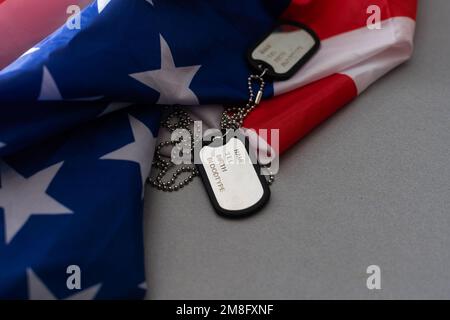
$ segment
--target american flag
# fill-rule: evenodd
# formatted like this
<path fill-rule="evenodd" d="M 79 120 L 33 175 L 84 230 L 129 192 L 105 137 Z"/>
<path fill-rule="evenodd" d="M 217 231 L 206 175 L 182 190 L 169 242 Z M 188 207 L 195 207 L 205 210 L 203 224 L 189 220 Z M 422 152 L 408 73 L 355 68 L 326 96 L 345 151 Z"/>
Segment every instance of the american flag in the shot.
<path fill-rule="evenodd" d="M 159 105 L 219 105 L 244 102 L 248 97 L 246 78 L 253 72 L 244 58 L 248 48 L 269 31 L 280 17 L 308 24 L 322 39 L 322 50 L 290 80 L 268 84 L 264 101 L 245 121 L 247 128 L 281 129 L 281 153 L 331 115 L 361 93 L 373 82 L 411 56 L 416 14 L 416 0 L 258 0 L 236 1 L 210 0 L 39 0 L 0 0 L 0 39 L 9 39 L 0 44 L 0 120 L 0 299 L 140 299 L 146 294 L 142 216 L 145 179 L 149 175 L 160 118 Z M 82 287 L 73 291 L 67 285 L 67 267 L 77 265 L 81 269 Z M 367 28 L 368 8 L 374 5 L 380 9 L 381 29 Z M 67 7 L 75 4 L 84 9 L 67 23 Z M 200 118 L 209 116 L 205 112 L 197 112 Z M 73 21 L 79 21 L 80 28 L 73 28 Z"/>

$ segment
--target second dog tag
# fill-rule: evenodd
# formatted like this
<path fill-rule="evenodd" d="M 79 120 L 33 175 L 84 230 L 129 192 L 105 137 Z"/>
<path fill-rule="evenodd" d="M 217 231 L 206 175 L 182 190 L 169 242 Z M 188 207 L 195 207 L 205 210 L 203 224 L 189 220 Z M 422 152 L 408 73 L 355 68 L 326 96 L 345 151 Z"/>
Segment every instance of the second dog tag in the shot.
<path fill-rule="evenodd" d="M 253 67 L 261 71 L 267 70 L 266 74 L 276 80 L 286 80 L 293 76 L 306 62 L 310 60 L 319 49 L 320 45 L 320 41 L 314 31 L 304 25 L 294 22 L 280 22 L 274 30 L 267 35 L 250 50 L 248 54 L 248 60 Z"/>

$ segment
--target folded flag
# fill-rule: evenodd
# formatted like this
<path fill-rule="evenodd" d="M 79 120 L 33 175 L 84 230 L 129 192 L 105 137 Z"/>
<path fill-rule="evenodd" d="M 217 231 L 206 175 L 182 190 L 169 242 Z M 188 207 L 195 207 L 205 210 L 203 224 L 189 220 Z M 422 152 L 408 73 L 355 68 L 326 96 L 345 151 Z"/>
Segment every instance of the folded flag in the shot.
<path fill-rule="evenodd" d="M 141 298 L 145 294 L 142 223 L 142 205 L 145 180 L 150 170 L 160 115 L 158 105 L 172 104 L 195 105 L 241 103 L 248 98 L 246 78 L 252 71 L 245 59 L 245 52 L 282 17 L 305 23 L 319 35 L 323 42 L 320 53 L 290 80 L 269 84 L 265 92 L 266 101 L 251 114 L 245 123 L 246 127 L 280 129 L 281 151 L 285 150 L 315 126 L 352 99 L 380 76 L 411 56 L 416 0 L 291 0 L 206 1 L 200 0 L 96 0 L 77 15 L 80 29 L 64 23 L 56 32 L 53 24 L 33 19 L 39 34 L 47 37 L 36 44 L 20 20 L 0 20 L 0 30 L 17 41 L 1 50 L 0 63 L 7 64 L 13 57 L 17 59 L 0 72 L 0 297 L 26 299 L 90 299 Z M 29 2 L 18 0 L 7 0 L 0 4 L 0 18 L 14 11 L 14 3 L 30 10 L 49 4 L 47 14 L 55 21 L 63 21 L 67 10 L 50 10 L 54 1 Z M 368 8 L 374 4 L 380 9 L 381 29 L 367 29 Z M 78 267 L 81 272 L 81 286 L 72 287 L 70 273 Z M 69 1 L 83 6 L 87 1 Z"/>
<path fill-rule="evenodd" d="M 283 152 L 331 115 L 367 89 L 374 82 L 385 74 L 411 57 L 413 50 L 413 42 L 417 9 L 417 0 L 343 0 L 339 1 L 317 0 L 299 0 L 292 2 L 283 15 L 286 19 L 303 22 L 315 30 L 322 42 L 320 51 L 304 68 L 288 81 L 274 83 L 273 87 L 275 98 L 263 102 L 255 111 L 251 113 L 245 122 L 245 127 L 257 129 L 280 129 L 279 149 Z M 377 26 L 375 18 L 380 18 Z"/>

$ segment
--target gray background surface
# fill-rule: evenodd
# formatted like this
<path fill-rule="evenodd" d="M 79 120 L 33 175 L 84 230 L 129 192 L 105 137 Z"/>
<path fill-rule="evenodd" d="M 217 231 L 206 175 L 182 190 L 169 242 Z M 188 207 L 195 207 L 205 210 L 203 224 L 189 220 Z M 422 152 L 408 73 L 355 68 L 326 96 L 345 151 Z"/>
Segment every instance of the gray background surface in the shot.
<path fill-rule="evenodd" d="M 450 0 L 420 1 L 415 53 L 413 59 L 378 82 L 354 102 L 326 122 L 284 155 L 281 162 L 281 171 L 273 188 L 271 202 L 261 213 L 247 220 L 231 221 L 220 218 L 213 212 L 200 181 L 196 181 L 182 192 L 170 194 L 147 190 L 145 229 L 147 274 L 150 299 L 381 299 L 450 298 Z M 366 289 L 366 267 L 372 264 L 380 265 L 382 273 L 381 291 Z"/>

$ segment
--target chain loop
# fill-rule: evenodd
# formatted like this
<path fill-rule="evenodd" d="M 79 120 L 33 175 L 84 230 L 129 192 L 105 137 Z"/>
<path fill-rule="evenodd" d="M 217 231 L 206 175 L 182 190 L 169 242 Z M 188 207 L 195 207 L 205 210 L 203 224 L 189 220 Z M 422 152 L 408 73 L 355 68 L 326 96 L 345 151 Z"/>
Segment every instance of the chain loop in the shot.
<path fill-rule="evenodd" d="M 243 122 L 249 113 L 259 104 L 263 94 L 265 86 L 265 82 L 263 78 L 264 74 L 268 71 L 265 68 L 261 74 L 262 75 L 250 75 L 247 82 L 248 86 L 249 96 L 248 102 L 247 102 L 245 107 L 226 106 L 221 118 L 221 129 L 232 129 L 236 130 L 242 127 Z M 258 84 L 259 81 L 258 93 L 255 98 L 254 89 L 254 83 Z"/>
<path fill-rule="evenodd" d="M 153 167 L 160 170 L 154 178 L 148 177 L 147 182 L 148 183 L 159 190 L 171 192 L 173 191 L 177 191 L 190 183 L 199 173 L 195 166 L 191 165 L 187 166 L 181 166 L 176 169 L 171 178 L 165 181 L 163 179 L 175 165 L 172 161 L 163 158 L 167 158 L 161 153 L 163 148 L 169 146 L 177 147 L 181 150 L 180 144 L 183 144 L 183 139 L 181 138 L 175 141 L 163 141 L 157 145 L 154 157 Z M 169 114 L 165 121 L 162 120 L 161 127 L 168 129 L 171 133 L 177 129 L 184 129 L 189 131 L 191 137 L 193 136 L 191 126 L 193 122 L 186 111 L 178 109 Z M 189 175 L 183 180 L 177 183 L 177 179 L 184 173 L 189 173 Z M 188 149 L 193 150 L 195 141 L 192 141 Z M 178 122 L 173 120 L 178 119 Z"/>
<path fill-rule="evenodd" d="M 168 180 L 164 181 L 163 178 L 168 174 L 170 169 L 175 168 L 175 164 L 162 154 L 162 149 L 168 146 L 176 147 L 182 149 L 183 139 L 181 138 L 176 141 L 163 141 L 157 145 L 153 163 L 153 167 L 159 170 L 154 179 L 150 177 L 146 181 L 151 185 L 159 190 L 171 192 L 177 191 L 190 183 L 199 173 L 195 166 L 191 165 L 187 166 L 179 166 Z M 226 106 L 221 118 L 220 127 L 223 130 L 233 129 L 234 130 L 241 128 L 245 119 L 250 112 L 257 107 L 263 96 L 265 85 L 264 76 L 268 70 L 264 69 L 260 75 L 250 75 L 247 82 L 248 85 L 249 97 L 248 101 L 244 107 Z M 177 129 L 184 129 L 188 131 L 191 137 L 193 137 L 192 129 L 193 125 L 193 121 L 190 117 L 187 112 L 181 109 L 177 109 L 171 113 L 167 117 L 161 124 L 161 128 L 166 128 L 171 133 Z M 268 179 L 269 186 L 274 182 L 274 176 L 266 166 L 260 166 L 269 172 Z M 193 154 L 194 146 L 197 142 L 192 139 L 190 145 L 186 146 L 186 142 L 184 142 L 184 147 L 188 147 Z M 180 182 L 176 183 L 179 176 L 184 173 L 189 173 L 188 177 Z M 256 96 L 254 89 L 255 84 L 258 90 Z"/>

